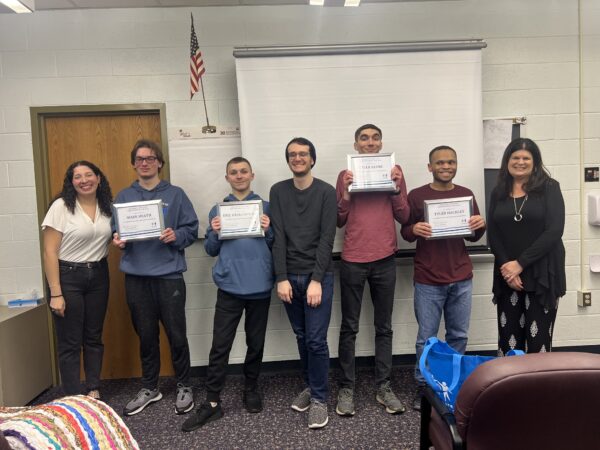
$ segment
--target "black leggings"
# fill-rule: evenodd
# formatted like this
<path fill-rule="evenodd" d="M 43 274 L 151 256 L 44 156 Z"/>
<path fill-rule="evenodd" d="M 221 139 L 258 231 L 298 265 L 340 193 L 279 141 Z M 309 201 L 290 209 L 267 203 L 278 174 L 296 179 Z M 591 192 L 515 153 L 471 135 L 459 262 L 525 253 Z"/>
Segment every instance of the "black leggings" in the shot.
<path fill-rule="evenodd" d="M 511 291 L 511 293 L 498 299 L 497 304 L 498 338 L 498 355 L 502 356 L 512 349 L 519 349 L 527 353 L 550 352 L 552 348 L 552 335 L 557 312 L 557 308 L 546 309 L 533 299 L 532 293 L 521 291 Z"/>

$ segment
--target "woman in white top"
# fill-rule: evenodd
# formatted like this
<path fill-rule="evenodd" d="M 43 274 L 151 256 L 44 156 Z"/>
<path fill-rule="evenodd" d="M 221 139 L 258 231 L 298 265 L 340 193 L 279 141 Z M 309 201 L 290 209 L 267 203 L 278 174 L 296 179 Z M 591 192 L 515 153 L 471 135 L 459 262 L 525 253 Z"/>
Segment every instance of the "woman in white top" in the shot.
<path fill-rule="evenodd" d="M 58 345 L 59 366 L 63 390 L 66 395 L 81 394 L 80 373 L 80 353 L 83 348 L 83 354 L 87 393 L 90 397 L 99 398 L 99 387 L 103 353 L 102 332 L 109 296 L 109 276 L 106 258 L 111 237 L 111 212 L 112 194 L 108 181 L 98 167 L 88 161 L 77 161 L 69 166 L 66 172 L 61 193 L 54 199 L 43 221 L 44 266 L 51 296 L 50 307 L 53 313 Z"/>

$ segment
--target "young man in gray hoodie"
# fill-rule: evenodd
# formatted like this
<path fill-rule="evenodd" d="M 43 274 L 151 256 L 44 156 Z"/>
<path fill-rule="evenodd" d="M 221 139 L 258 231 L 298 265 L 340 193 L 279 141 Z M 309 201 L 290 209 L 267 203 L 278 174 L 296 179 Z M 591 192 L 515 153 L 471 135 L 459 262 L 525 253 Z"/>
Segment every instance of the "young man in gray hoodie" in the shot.
<path fill-rule="evenodd" d="M 194 408 L 193 394 L 189 379 L 190 365 L 190 356 L 187 338 L 185 313 L 186 289 L 183 274 L 187 269 L 184 250 L 198 238 L 198 219 L 190 201 L 182 189 L 160 179 L 159 174 L 164 162 L 163 154 L 158 144 L 148 140 L 140 140 L 134 145 L 131 155 L 131 163 L 139 178 L 116 196 L 114 203 L 123 203 L 162 199 L 165 230 L 158 239 L 128 241 L 119 239 L 118 233 L 114 233 L 113 244 L 123 250 L 119 268 L 125 273 L 126 297 L 134 327 L 140 339 L 140 352 L 142 367 L 142 388 L 124 408 L 124 414 L 129 416 L 139 413 L 148 405 L 163 398 L 158 385 L 160 367 L 159 322 L 163 324 L 169 341 L 173 365 L 177 380 L 177 390 L 175 408 L 177 414 L 187 413 Z"/>
<path fill-rule="evenodd" d="M 216 204 L 209 213 L 209 226 L 206 231 L 204 247 L 209 256 L 219 256 L 213 268 L 213 279 L 218 288 L 215 309 L 212 346 L 210 351 L 206 382 L 206 401 L 182 424 L 182 431 L 192 431 L 222 417 L 220 393 L 224 387 L 229 356 L 242 315 L 244 312 L 247 350 L 243 368 L 245 383 L 243 395 L 243 404 L 248 412 L 257 413 L 263 410 L 262 398 L 258 388 L 258 379 L 261 368 L 270 301 L 274 280 L 271 250 L 273 235 L 269 217 L 269 203 L 263 200 L 251 190 L 251 183 L 254 178 L 250 162 L 242 157 L 236 157 L 227 162 L 225 178 L 231 187 L 231 192 L 223 202 L 234 202 L 258 200 L 262 201 L 263 213 L 259 221 L 265 237 L 242 237 L 234 239 L 220 240 L 218 235 L 222 225 Z"/>

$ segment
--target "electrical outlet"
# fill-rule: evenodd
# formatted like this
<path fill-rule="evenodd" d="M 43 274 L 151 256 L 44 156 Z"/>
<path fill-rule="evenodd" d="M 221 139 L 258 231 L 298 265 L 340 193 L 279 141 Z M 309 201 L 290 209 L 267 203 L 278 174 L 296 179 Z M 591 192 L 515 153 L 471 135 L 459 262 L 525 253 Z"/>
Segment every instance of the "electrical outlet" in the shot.
<path fill-rule="evenodd" d="M 590 307 L 592 303 L 592 296 L 590 291 L 578 291 L 578 300 L 577 302 L 578 306 L 585 307 Z"/>

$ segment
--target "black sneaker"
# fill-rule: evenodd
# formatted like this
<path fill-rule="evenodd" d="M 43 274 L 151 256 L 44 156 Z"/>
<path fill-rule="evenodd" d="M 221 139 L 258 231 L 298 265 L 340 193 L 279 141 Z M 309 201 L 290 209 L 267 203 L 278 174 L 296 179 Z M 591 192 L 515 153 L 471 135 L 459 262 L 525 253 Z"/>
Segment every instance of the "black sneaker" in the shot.
<path fill-rule="evenodd" d="M 224 415 L 219 402 L 214 408 L 209 402 L 204 402 L 183 424 L 181 428 L 182 431 L 187 432 L 193 431 L 203 426 L 208 423 L 220 419 Z"/>
<path fill-rule="evenodd" d="M 424 394 L 424 387 L 420 386 L 418 386 L 413 400 L 413 404 L 412 406 L 413 410 L 417 411 L 421 411 L 421 401 Z"/>
<path fill-rule="evenodd" d="M 260 413 L 263 409 L 263 404 L 262 397 L 260 393 L 257 388 L 248 390 L 244 390 L 243 395 L 243 403 L 246 410 L 250 413 Z"/>

